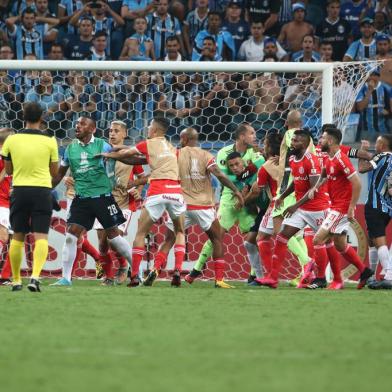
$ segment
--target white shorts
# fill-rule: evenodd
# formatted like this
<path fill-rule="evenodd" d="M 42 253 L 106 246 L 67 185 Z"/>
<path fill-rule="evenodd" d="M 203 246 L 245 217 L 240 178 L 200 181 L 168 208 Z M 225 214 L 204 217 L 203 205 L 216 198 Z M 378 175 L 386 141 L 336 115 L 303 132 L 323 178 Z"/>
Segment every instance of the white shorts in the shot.
<path fill-rule="evenodd" d="M 260 224 L 258 231 L 265 234 L 272 235 L 273 233 L 273 207 L 268 207 L 268 208 L 265 213 Z"/>
<path fill-rule="evenodd" d="M 68 220 L 69 213 L 70 209 L 73 199 L 71 198 L 67 198 L 66 201 L 66 217 L 67 217 L 66 219 Z"/>
<path fill-rule="evenodd" d="M 186 229 L 193 225 L 197 225 L 205 232 L 209 230 L 212 224 L 217 218 L 216 210 L 212 207 L 213 208 L 206 209 L 190 210 L 186 210 L 185 215 L 185 229 Z M 169 217 L 166 222 L 166 226 L 167 226 L 169 230 L 174 231 L 173 221 Z"/>
<path fill-rule="evenodd" d="M 132 217 L 132 211 L 131 211 L 128 209 L 123 209 L 121 211 L 123 215 L 126 220 L 125 222 L 118 226 L 118 229 L 124 234 L 122 235 L 127 235 L 127 231 Z M 96 219 L 93 226 L 93 229 L 98 230 L 103 230 L 103 227 L 97 219 Z"/>
<path fill-rule="evenodd" d="M 307 211 L 299 208 L 293 215 L 283 220 L 282 225 L 286 225 L 294 227 L 300 229 L 300 230 L 308 226 L 315 232 L 320 228 L 326 218 L 328 214 L 328 210 L 318 211 Z"/>
<path fill-rule="evenodd" d="M 346 214 L 333 210 L 329 210 L 329 212 L 321 227 L 323 229 L 331 233 L 336 234 L 341 234 L 348 231 L 350 226 L 350 223 Z"/>
<path fill-rule="evenodd" d="M 0 207 L 0 225 L 4 226 L 5 228 L 9 230 L 10 228 L 10 209 L 6 207 Z"/>
<path fill-rule="evenodd" d="M 163 215 L 166 210 L 171 219 L 176 219 L 180 216 L 185 213 L 186 209 L 186 205 L 182 194 L 160 194 L 158 195 L 148 196 L 145 202 L 144 206 L 148 212 L 151 218 L 154 222 L 158 221 Z"/>

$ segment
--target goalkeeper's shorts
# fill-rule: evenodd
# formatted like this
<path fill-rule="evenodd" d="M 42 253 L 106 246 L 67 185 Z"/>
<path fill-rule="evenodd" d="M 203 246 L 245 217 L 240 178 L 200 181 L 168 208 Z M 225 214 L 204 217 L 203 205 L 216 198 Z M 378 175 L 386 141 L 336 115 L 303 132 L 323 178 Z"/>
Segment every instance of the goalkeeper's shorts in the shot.
<path fill-rule="evenodd" d="M 292 193 L 284 199 L 284 201 L 280 207 L 278 208 L 275 207 L 273 211 L 272 216 L 273 218 L 277 217 L 282 216 L 283 212 L 289 207 L 295 204 L 296 203 L 296 199 L 294 193 Z"/>
<path fill-rule="evenodd" d="M 218 210 L 218 219 L 222 228 L 228 231 L 236 224 L 238 224 L 241 233 L 246 233 L 250 231 L 255 222 L 256 216 L 255 214 L 251 214 L 244 208 L 237 210 L 234 205 L 221 203 Z"/>

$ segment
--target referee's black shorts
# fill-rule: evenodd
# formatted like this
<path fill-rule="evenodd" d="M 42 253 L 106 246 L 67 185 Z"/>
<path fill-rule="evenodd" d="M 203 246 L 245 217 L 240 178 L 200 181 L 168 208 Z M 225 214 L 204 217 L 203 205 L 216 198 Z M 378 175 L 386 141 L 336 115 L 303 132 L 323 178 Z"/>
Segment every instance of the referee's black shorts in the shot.
<path fill-rule="evenodd" d="M 386 228 L 392 218 L 386 213 L 378 209 L 376 209 L 366 204 L 365 207 L 365 217 L 369 238 L 372 239 L 385 236 L 386 234 Z"/>
<path fill-rule="evenodd" d="M 49 231 L 52 213 L 52 198 L 51 189 L 46 187 L 21 186 L 17 186 L 13 188 L 10 198 L 10 223 L 12 230 L 16 233 L 42 233 L 47 234 Z"/>
<path fill-rule="evenodd" d="M 67 220 L 67 225 L 75 224 L 84 228 L 88 231 L 92 228 L 96 218 L 105 230 L 107 229 L 118 226 L 126 221 L 121 211 L 112 194 L 107 195 L 102 195 L 98 197 L 91 197 L 81 198 L 77 196 L 72 200 L 72 202 Z"/>

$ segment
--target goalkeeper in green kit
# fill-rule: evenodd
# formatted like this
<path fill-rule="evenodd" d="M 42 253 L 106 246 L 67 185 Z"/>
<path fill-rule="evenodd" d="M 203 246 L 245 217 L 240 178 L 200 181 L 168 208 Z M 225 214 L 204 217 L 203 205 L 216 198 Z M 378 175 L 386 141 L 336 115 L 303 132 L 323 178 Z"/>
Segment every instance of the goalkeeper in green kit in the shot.
<path fill-rule="evenodd" d="M 246 187 L 250 188 L 252 184 L 256 179 L 258 170 L 265 161 L 263 155 L 255 148 L 256 138 L 256 133 L 253 127 L 246 123 L 242 123 L 238 127 L 235 133 L 235 143 L 219 150 L 216 161 L 222 172 L 241 190 Z M 238 209 L 236 205 L 237 201 L 232 192 L 229 188 L 224 187 L 222 191 L 218 213 L 218 219 L 223 230 L 227 233 L 237 222 L 241 233 L 248 233 L 255 226 L 255 222 L 257 215 L 257 208 L 251 209 L 245 207 Z M 197 261 L 193 269 L 185 278 L 188 283 L 192 283 L 195 278 L 201 275 L 201 271 L 212 253 L 212 244 L 208 240 L 204 245 Z M 260 265 L 257 245 L 249 242 L 245 240 L 244 245 L 247 251 L 249 260 L 252 266 L 256 262 Z M 268 201 L 265 200 L 266 207 L 268 205 Z"/>

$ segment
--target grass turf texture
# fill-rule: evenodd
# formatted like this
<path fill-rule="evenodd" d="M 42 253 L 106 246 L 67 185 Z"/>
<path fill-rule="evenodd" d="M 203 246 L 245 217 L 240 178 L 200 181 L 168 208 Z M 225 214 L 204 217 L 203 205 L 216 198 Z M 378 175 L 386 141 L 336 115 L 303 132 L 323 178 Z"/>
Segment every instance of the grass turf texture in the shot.
<path fill-rule="evenodd" d="M 250 288 L 239 282 L 235 290 L 214 290 L 212 283 L 198 282 L 178 289 L 170 287 L 168 282 L 160 282 L 152 288 L 100 287 L 97 282 L 76 281 L 72 288 L 46 287 L 47 281 L 42 286 L 43 293 L 29 293 L 26 286 L 22 292 L 11 292 L 4 286 L 0 290 L 2 344 L 0 351 L 0 368 L 2 391 L 72 392 L 77 391 L 246 391 L 254 390 L 277 391 L 366 391 L 386 385 L 392 359 L 391 330 L 392 315 L 390 311 L 392 293 L 385 291 L 356 290 L 352 287 L 339 292 L 296 290 L 288 288 L 278 289 Z"/>

